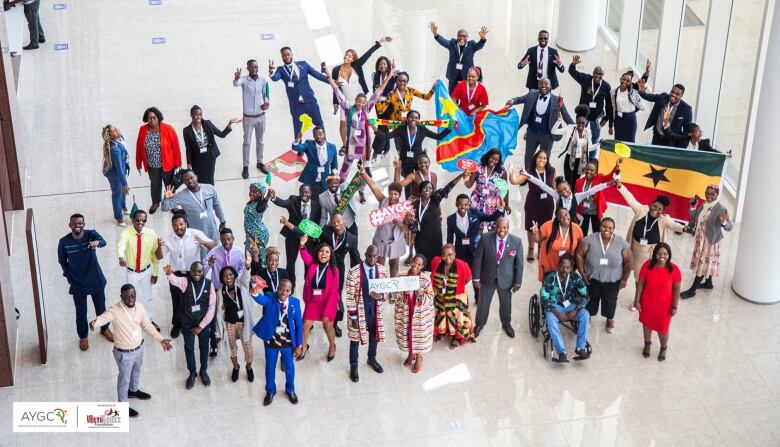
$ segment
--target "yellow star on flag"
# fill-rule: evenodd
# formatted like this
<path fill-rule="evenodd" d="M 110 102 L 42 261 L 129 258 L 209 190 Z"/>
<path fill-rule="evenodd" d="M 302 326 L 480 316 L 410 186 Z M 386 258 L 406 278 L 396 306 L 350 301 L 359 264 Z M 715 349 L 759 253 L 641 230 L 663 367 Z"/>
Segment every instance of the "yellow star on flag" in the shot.
<path fill-rule="evenodd" d="M 442 115 L 449 115 L 453 120 L 457 119 L 456 110 L 457 112 L 458 106 L 448 97 L 439 97 L 439 101 L 442 107 Z"/>

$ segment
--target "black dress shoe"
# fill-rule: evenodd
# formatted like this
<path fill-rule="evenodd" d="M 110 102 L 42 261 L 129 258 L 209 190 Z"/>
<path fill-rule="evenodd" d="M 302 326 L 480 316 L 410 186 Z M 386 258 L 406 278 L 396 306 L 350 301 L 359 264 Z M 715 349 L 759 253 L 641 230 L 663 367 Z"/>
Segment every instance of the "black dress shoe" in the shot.
<path fill-rule="evenodd" d="M 204 386 L 208 386 L 212 383 L 211 382 L 210 378 L 206 371 L 201 371 L 200 373 L 200 377 L 202 382 Z"/>
<path fill-rule="evenodd" d="M 253 382 L 254 380 L 254 372 L 252 368 L 247 368 L 247 378 L 249 382 Z"/>
<path fill-rule="evenodd" d="M 552 358 L 552 361 L 558 363 L 567 363 L 569 362 L 567 358 L 566 353 L 560 353 L 557 358 Z"/>
<path fill-rule="evenodd" d="M 505 332 L 510 338 L 514 338 L 515 337 L 515 333 L 513 329 L 510 324 L 506 324 L 508 325 L 503 326 L 503 328 Z"/>
<path fill-rule="evenodd" d="M 334 328 L 335 336 L 340 338 L 341 336 L 342 338 L 342 332 L 341 328 L 338 327 L 337 324 L 334 324 Z"/>
<path fill-rule="evenodd" d="M 350 368 L 350 377 L 351 381 L 357 383 L 359 380 L 358 368 L 356 367 L 352 367 L 354 368 Z"/>
<path fill-rule="evenodd" d="M 263 401 L 263 405 L 266 406 L 270 405 L 272 403 L 275 393 L 267 393 Z"/>
<path fill-rule="evenodd" d="M 149 214 L 154 214 L 157 210 L 159 206 L 159 202 L 158 204 L 152 204 L 149 209 Z"/>
<path fill-rule="evenodd" d="M 216 343 L 212 342 L 210 349 L 209 358 L 216 358 L 218 354 L 218 348 Z"/>
<path fill-rule="evenodd" d="M 367 363 L 373 368 L 375 372 L 379 373 L 383 373 L 383 369 L 381 365 L 375 360 L 377 359 L 369 359 Z"/>
<path fill-rule="evenodd" d="M 137 411 L 132 408 L 129 408 L 129 416 L 132 417 L 136 417 L 140 414 Z"/>
<path fill-rule="evenodd" d="M 170 335 L 172 339 L 177 339 L 180 334 L 181 329 L 177 326 L 173 326 L 173 327 L 171 330 Z"/>
<path fill-rule="evenodd" d="M 474 327 L 473 333 L 475 338 L 478 337 L 483 327 L 484 326 L 478 325 Z"/>
<path fill-rule="evenodd" d="M 151 399 L 151 395 L 140 390 L 136 390 L 138 391 L 128 391 L 128 397 L 132 398 L 136 398 L 142 400 L 147 400 Z"/>
<path fill-rule="evenodd" d="M 697 294 L 696 293 L 695 289 L 691 289 L 681 292 L 680 297 L 683 299 L 688 299 L 693 297 Z"/>
<path fill-rule="evenodd" d="M 249 176 L 248 167 L 244 167 L 241 175 L 243 179 L 248 179 Z"/>
<path fill-rule="evenodd" d="M 590 355 L 587 350 L 588 349 L 575 349 L 575 353 L 578 355 L 572 358 L 576 361 L 586 360 L 589 359 Z"/>
<path fill-rule="evenodd" d="M 713 289 L 714 287 L 712 280 L 712 277 L 708 277 L 699 287 L 699 288 L 704 289 Z"/>
<path fill-rule="evenodd" d="M 238 380 L 239 376 L 240 368 L 234 368 L 232 369 L 231 378 L 232 382 L 236 382 Z"/>
<path fill-rule="evenodd" d="M 290 393 L 286 393 L 289 399 L 292 404 L 297 404 L 299 400 L 298 399 L 297 394 L 294 392 Z"/>
<path fill-rule="evenodd" d="M 186 380 L 185 386 L 187 390 L 189 390 L 193 388 L 195 383 L 196 378 L 196 374 L 190 374 Z"/>
<path fill-rule="evenodd" d="M 23 47 L 24 50 L 28 50 L 37 49 L 39 48 L 39 45 L 36 43 L 31 42 L 31 43 L 26 46 Z"/>
<path fill-rule="evenodd" d="M 262 173 L 267 174 L 269 172 L 266 166 L 262 163 L 258 163 L 257 166 L 257 167 Z"/>
<path fill-rule="evenodd" d="M 43 37 L 39 37 L 38 42 L 39 43 L 45 43 L 46 41 L 47 40 Z"/>

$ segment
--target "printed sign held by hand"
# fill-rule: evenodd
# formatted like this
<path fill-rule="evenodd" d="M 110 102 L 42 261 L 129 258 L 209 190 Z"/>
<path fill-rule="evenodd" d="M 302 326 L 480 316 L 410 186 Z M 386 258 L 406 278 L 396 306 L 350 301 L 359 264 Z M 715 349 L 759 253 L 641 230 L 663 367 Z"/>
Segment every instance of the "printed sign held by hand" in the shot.
<path fill-rule="evenodd" d="M 406 212 L 413 212 L 412 202 L 408 200 L 405 201 L 396 203 L 396 204 L 376 209 L 370 212 L 369 219 L 372 226 L 376 227 L 393 221 L 393 220 L 402 218 Z"/>
<path fill-rule="evenodd" d="M 459 158 L 456 164 L 457 168 L 466 172 L 477 172 L 479 168 L 478 163 L 473 160 L 465 158 Z"/>

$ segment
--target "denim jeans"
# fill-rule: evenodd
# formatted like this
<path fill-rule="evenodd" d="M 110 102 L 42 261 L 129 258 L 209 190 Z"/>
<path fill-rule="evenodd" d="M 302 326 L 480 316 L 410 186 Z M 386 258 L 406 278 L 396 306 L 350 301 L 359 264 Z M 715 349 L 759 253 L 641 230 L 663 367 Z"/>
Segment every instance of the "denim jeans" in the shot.
<path fill-rule="evenodd" d="M 191 330 L 191 328 L 183 328 L 181 332 L 184 340 L 184 345 L 187 367 L 191 374 L 196 374 L 197 370 L 195 360 L 194 347 L 196 335 Z M 205 328 L 197 335 L 200 358 L 201 371 L 207 371 L 209 354 L 209 330 Z"/>
<path fill-rule="evenodd" d="M 554 347 L 557 353 L 565 353 L 566 349 L 559 328 L 559 319 L 550 311 L 546 311 L 546 317 L 547 327 Z M 576 349 L 584 349 L 586 346 L 587 336 L 589 328 L 590 319 L 590 315 L 586 309 L 582 308 L 576 315 L 572 321 L 578 321 Z M 569 306 L 564 307 L 560 305 L 552 306 L 560 313 L 565 315 L 576 308 L 576 304 L 570 302 Z"/>
<path fill-rule="evenodd" d="M 118 181 L 113 180 L 109 180 L 111 190 L 112 206 L 115 221 L 123 219 L 123 209 L 126 208 L 126 197 L 124 193 L 122 184 Z"/>

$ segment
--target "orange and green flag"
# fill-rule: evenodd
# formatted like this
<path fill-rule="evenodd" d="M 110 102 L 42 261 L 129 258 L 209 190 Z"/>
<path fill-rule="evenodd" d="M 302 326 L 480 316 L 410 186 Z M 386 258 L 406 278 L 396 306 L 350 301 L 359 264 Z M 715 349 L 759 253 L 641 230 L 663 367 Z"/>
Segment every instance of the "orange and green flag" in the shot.
<path fill-rule="evenodd" d="M 640 203 L 649 204 L 659 195 L 666 195 L 672 202 L 665 212 L 675 219 L 683 221 L 689 221 L 690 199 L 696 195 L 703 196 L 707 186 L 713 184 L 720 187 L 722 174 L 726 158 L 724 154 L 716 152 L 708 152 L 621 142 L 613 140 L 601 140 L 599 159 L 599 173 L 609 175 L 619 158 L 623 158 L 620 176 L 622 182 Z M 603 192 L 608 203 L 627 205 L 616 189 L 610 188 Z"/>

